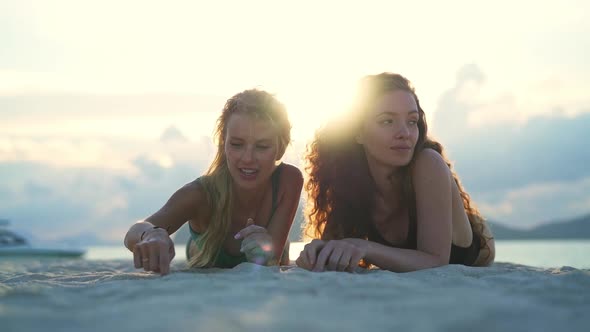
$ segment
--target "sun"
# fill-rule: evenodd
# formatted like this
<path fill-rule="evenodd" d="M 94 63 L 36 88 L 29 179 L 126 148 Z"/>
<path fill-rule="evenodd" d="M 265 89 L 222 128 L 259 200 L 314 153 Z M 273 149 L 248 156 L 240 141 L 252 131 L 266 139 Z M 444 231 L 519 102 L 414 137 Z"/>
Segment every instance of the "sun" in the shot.
<path fill-rule="evenodd" d="M 347 81 L 339 80 L 300 84 L 292 83 L 281 88 L 277 95 L 287 108 L 292 125 L 292 137 L 300 139 L 311 139 L 315 131 L 321 126 L 332 120 L 345 115 L 350 106 L 354 92 L 355 80 L 349 78 Z"/>

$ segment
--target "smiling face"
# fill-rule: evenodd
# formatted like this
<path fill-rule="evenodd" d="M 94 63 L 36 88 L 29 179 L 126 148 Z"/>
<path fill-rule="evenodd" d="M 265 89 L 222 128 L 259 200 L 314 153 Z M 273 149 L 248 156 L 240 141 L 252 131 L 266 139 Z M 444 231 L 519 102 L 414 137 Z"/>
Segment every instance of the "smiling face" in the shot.
<path fill-rule="evenodd" d="M 245 189 L 253 189 L 258 188 L 263 185 L 270 177 L 276 166 L 275 162 L 279 157 L 279 140 L 276 128 L 268 119 L 261 119 L 252 114 L 238 112 L 231 115 L 227 123 L 224 149 L 230 174 L 238 187 Z"/>
<path fill-rule="evenodd" d="M 395 168 L 407 165 L 411 161 L 419 135 L 419 130 L 418 126 L 419 118 L 418 106 L 412 93 L 402 90 L 395 90 L 386 93 L 380 97 L 368 113 L 357 137 L 357 142 L 363 145 L 369 164 Z"/>

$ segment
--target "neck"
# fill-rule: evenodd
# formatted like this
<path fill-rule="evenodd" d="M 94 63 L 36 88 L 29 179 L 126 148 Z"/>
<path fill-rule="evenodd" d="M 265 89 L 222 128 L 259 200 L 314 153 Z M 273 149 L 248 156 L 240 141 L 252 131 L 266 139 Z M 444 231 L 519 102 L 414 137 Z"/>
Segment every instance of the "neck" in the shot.
<path fill-rule="evenodd" d="M 264 185 L 257 188 L 249 189 L 238 188 L 234 184 L 234 191 L 235 203 L 239 206 L 244 207 L 248 207 L 255 206 L 259 205 L 264 196 L 266 190 L 266 186 Z"/>
<path fill-rule="evenodd" d="M 375 182 L 376 188 L 379 195 L 385 198 L 395 195 L 397 192 L 395 185 L 395 173 L 399 173 L 401 169 L 400 167 L 393 167 L 384 165 L 378 163 L 373 160 L 368 160 L 369 171 Z"/>

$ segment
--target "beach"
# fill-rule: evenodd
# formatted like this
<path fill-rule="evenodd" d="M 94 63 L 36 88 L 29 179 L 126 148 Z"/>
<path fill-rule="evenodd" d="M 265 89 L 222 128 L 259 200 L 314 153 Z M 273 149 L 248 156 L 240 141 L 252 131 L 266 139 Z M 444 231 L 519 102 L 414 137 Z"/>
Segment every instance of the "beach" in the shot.
<path fill-rule="evenodd" d="M 232 269 L 187 269 L 183 260 L 174 260 L 171 274 L 163 276 L 134 269 L 130 259 L 110 260 L 42 260 L 0 261 L 0 325 L 3 331 L 180 331 L 444 331 L 550 331 L 555 330 L 586 331 L 590 323 L 587 313 L 590 309 L 590 270 L 569 267 L 543 268 L 507 263 L 495 263 L 492 267 L 480 268 L 454 265 L 408 273 L 396 273 L 378 270 L 362 270 L 355 274 L 334 272 L 314 273 L 293 266 L 265 267 L 244 263 Z"/>

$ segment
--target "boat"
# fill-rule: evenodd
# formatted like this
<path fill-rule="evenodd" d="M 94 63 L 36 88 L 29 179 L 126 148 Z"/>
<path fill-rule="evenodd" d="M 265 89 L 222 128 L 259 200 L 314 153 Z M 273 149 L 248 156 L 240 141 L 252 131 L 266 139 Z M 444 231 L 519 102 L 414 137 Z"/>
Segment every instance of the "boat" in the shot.
<path fill-rule="evenodd" d="M 87 250 L 82 249 L 64 248 L 48 248 L 32 246 L 24 237 L 8 229 L 9 224 L 8 220 L 0 219 L 0 256 L 23 257 L 51 257 L 74 258 L 83 256 Z"/>

